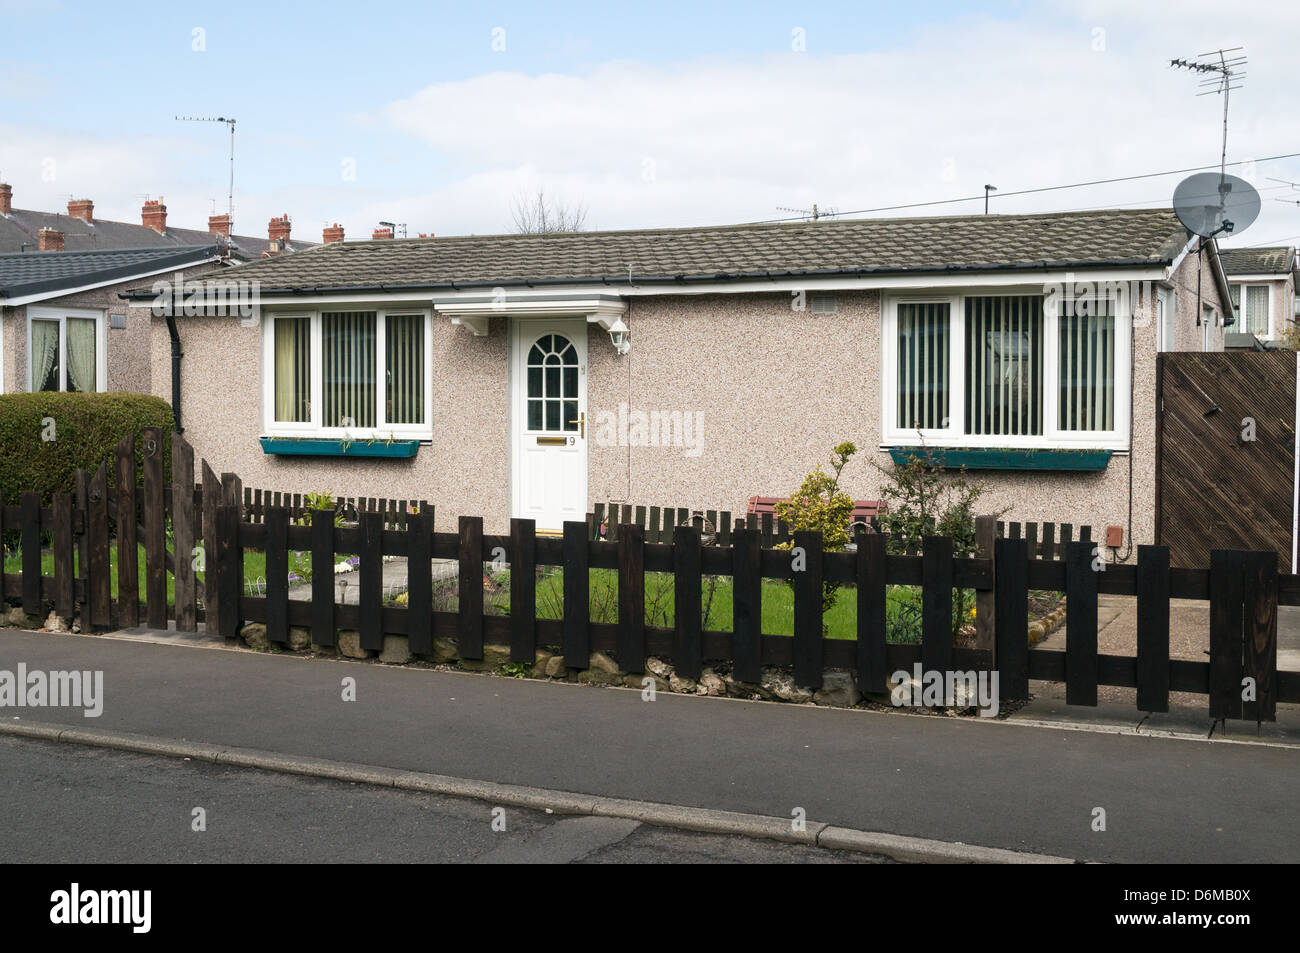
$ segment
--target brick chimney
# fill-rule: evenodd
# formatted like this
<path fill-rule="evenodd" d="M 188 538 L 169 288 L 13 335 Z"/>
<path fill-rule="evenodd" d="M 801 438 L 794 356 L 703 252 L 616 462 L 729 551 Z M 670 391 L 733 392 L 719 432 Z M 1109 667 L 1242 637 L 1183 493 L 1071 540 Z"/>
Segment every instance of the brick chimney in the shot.
<path fill-rule="evenodd" d="M 268 226 L 268 239 L 272 242 L 279 242 L 281 246 L 289 241 L 290 237 L 291 225 L 289 218 L 286 212 L 282 217 L 270 219 Z"/>
<path fill-rule="evenodd" d="M 327 227 L 323 231 L 323 242 L 326 244 L 344 241 L 344 228 L 337 223 Z"/>
<path fill-rule="evenodd" d="M 0 214 L 7 215 L 11 214 L 12 210 L 12 186 L 6 183 L 0 183 Z"/>
<path fill-rule="evenodd" d="M 393 229 L 386 227 L 373 229 L 372 240 L 385 240 L 393 238 Z"/>
<path fill-rule="evenodd" d="M 89 224 L 93 224 L 93 211 L 94 205 L 92 200 L 86 199 L 79 199 L 77 200 L 69 200 L 67 208 L 70 217 L 79 219 Z"/>
<path fill-rule="evenodd" d="M 38 230 L 38 251 L 64 251 L 64 242 L 65 236 L 63 232 L 47 226 Z"/>
<path fill-rule="evenodd" d="M 161 196 L 159 200 L 147 200 L 144 204 L 142 210 L 142 224 L 146 227 L 151 228 L 160 234 L 165 234 L 167 210 Z"/>
<path fill-rule="evenodd" d="M 231 234 L 232 222 L 230 214 L 222 214 L 210 216 L 208 222 L 209 232 L 215 235 L 219 235 L 229 238 Z"/>

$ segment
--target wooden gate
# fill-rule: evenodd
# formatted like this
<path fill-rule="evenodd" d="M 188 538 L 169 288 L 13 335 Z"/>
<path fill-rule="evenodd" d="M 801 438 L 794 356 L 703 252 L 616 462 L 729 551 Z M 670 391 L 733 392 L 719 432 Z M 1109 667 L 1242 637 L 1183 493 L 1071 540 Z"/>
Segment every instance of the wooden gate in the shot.
<path fill-rule="evenodd" d="M 1177 567 L 1203 567 L 1211 565 L 1210 551 L 1216 549 L 1275 551 L 1284 572 L 1292 566 L 1297 362 L 1296 353 L 1289 351 L 1201 353 L 1181 352 L 1159 354 L 1158 384 L 1160 413 L 1158 420 L 1157 542 L 1170 547 L 1172 564 Z"/>

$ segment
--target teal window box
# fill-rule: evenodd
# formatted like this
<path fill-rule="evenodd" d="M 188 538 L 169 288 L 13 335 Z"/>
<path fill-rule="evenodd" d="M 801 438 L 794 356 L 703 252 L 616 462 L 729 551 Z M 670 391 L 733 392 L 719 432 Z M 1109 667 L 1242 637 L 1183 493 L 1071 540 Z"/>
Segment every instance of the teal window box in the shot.
<path fill-rule="evenodd" d="M 1083 471 L 1100 471 L 1107 467 L 1113 451 L 1105 449 L 1020 449 L 892 447 L 889 451 L 895 464 L 904 466 L 916 458 L 928 458 L 945 469 L 998 470 Z"/>
<path fill-rule="evenodd" d="M 353 457 L 410 458 L 417 456 L 419 440 L 377 440 L 373 441 L 302 438 L 270 438 L 262 437 L 260 441 L 264 453 L 270 455 L 346 456 Z"/>

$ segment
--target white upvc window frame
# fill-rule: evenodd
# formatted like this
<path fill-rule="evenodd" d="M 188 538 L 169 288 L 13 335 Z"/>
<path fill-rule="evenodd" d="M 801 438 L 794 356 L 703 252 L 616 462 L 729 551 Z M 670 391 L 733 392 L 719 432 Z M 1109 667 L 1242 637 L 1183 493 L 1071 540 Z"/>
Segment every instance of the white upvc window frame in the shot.
<path fill-rule="evenodd" d="M 350 302 L 311 309 L 287 309 L 264 312 L 262 326 L 262 429 L 265 436 L 314 437 L 330 439 L 359 439 L 386 438 L 431 440 L 433 435 L 432 335 L 433 331 L 432 309 L 417 307 L 394 307 Z M 376 427 L 355 427 L 325 426 L 321 420 L 323 401 L 323 313 L 372 310 L 376 316 Z M 386 350 L 386 329 L 387 317 L 420 316 L 424 322 L 424 404 L 426 420 L 420 424 L 390 424 L 385 419 L 387 399 Z M 310 420 L 306 422 L 275 421 L 275 324 L 276 319 L 308 319 L 310 323 L 309 340 L 311 377 Z"/>
<path fill-rule="evenodd" d="M 1262 334 L 1264 340 L 1274 340 L 1278 335 L 1277 319 L 1275 313 L 1276 303 L 1276 281 L 1257 278 L 1243 278 L 1231 282 L 1238 290 L 1237 322 L 1236 327 L 1238 331 L 1244 330 L 1246 325 L 1246 303 L 1250 287 L 1265 287 L 1268 292 L 1267 317 L 1267 330 Z"/>
<path fill-rule="evenodd" d="M 1063 431 L 1058 426 L 1059 362 L 1059 318 L 1054 305 L 1061 299 L 1045 297 L 1043 312 L 1043 435 L 965 435 L 965 298 L 971 296 L 1043 296 L 1042 285 L 1030 287 L 971 287 L 937 293 L 888 293 L 883 296 L 881 329 L 882 445 L 1025 449 L 1108 449 L 1127 452 L 1131 444 L 1129 423 L 1132 395 L 1131 360 L 1132 311 L 1124 296 L 1110 297 L 1114 308 L 1115 374 L 1114 430 L 1105 431 Z M 950 323 L 949 400 L 948 428 L 905 429 L 896 426 L 898 393 L 898 304 L 948 302 Z"/>
<path fill-rule="evenodd" d="M 56 321 L 59 325 L 59 344 L 60 392 L 67 392 L 66 323 L 68 318 L 93 319 L 96 323 L 96 392 L 104 393 L 108 390 L 107 355 L 107 322 L 106 311 L 99 309 L 69 308 L 58 308 L 45 306 L 28 306 L 26 312 L 26 391 L 33 392 L 34 387 L 32 361 L 32 321 Z"/>

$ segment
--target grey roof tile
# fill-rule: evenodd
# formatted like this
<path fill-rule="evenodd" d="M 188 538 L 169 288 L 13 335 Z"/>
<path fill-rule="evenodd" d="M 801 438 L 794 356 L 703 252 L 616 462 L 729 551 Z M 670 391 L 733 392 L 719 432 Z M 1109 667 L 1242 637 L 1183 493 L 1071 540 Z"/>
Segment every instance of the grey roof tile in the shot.
<path fill-rule="evenodd" d="M 219 253 L 218 245 L 210 241 L 206 244 L 111 250 L 44 252 L 0 255 L 0 300 L 117 280 L 123 281 L 174 267 L 179 267 L 212 258 Z"/>
<path fill-rule="evenodd" d="M 985 215 L 926 218 L 840 220 L 782 224 L 527 235 L 468 236 L 333 243 L 292 255 L 244 265 L 224 275 L 224 280 L 257 280 L 264 292 L 393 287 L 422 288 L 568 282 L 626 283 L 630 270 L 635 282 L 722 279 L 752 276 L 967 271 L 1073 266 L 1170 263 L 1186 245 L 1187 234 L 1170 209 L 1150 209 L 1028 215 Z"/>
<path fill-rule="evenodd" d="M 1220 256 L 1226 274 L 1268 274 L 1275 273 L 1284 275 L 1293 270 L 1295 263 L 1295 249 L 1289 246 L 1273 246 L 1269 247 L 1234 248 L 1220 250 Z"/>

